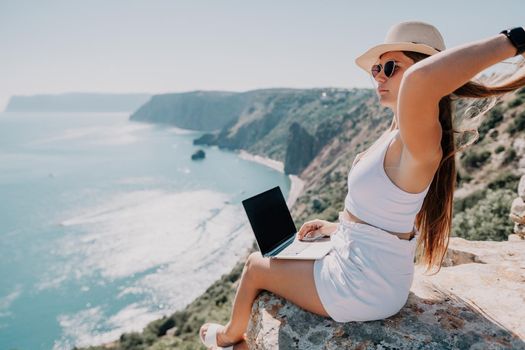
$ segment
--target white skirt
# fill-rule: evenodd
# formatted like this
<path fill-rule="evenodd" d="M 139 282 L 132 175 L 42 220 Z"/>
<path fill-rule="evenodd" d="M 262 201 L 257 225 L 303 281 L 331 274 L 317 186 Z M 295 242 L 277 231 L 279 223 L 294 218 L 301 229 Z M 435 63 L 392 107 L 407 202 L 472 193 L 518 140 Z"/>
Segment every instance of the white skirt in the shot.
<path fill-rule="evenodd" d="M 340 212 L 338 229 L 331 237 L 333 248 L 328 254 L 314 262 L 314 277 L 316 288 L 324 308 L 333 320 L 339 322 L 362 321 L 369 321 L 387 318 L 397 313 L 406 304 L 414 275 L 414 258 L 416 246 L 420 233 L 414 225 L 415 236 L 410 240 L 404 240 L 382 229 L 366 224 L 349 221 L 343 217 Z"/>

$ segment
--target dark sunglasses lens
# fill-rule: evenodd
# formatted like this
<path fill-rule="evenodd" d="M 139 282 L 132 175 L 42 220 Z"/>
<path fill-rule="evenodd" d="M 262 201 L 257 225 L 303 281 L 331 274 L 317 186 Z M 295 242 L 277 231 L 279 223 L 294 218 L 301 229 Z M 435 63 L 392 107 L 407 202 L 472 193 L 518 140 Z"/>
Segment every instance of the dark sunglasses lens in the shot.
<path fill-rule="evenodd" d="M 395 62 L 393 61 L 387 61 L 384 66 L 384 72 L 387 77 L 391 77 L 392 76 L 394 72 Z"/>

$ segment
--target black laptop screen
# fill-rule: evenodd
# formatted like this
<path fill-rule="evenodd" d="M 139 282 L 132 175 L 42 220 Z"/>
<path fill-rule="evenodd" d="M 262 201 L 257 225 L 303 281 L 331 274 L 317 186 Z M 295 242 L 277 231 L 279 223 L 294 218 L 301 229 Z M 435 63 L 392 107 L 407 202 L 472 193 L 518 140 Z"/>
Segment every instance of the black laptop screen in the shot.
<path fill-rule="evenodd" d="M 267 253 L 284 241 L 296 233 L 296 228 L 282 193 L 279 186 L 278 186 L 242 201 L 242 202 L 260 249 L 263 254 Z"/>

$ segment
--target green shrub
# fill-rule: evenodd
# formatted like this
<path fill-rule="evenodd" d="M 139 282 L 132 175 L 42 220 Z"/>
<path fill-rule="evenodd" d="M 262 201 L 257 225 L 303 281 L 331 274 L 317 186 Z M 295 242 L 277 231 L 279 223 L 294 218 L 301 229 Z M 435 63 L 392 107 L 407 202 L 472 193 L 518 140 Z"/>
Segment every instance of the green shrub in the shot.
<path fill-rule="evenodd" d="M 469 170 L 479 168 L 489 160 L 491 155 L 490 151 L 485 150 L 480 152 L 472 151 L 467 152 L 463 158 L 461 160 L 462 163 L 465 168 Z"/>
<path fill-rule="evenodd" d="M 343 180 L 343 175 L 340 171 L 336 171 L 332 173 L 329 176 L 330 181 L 337 182 L 339 182 Z"/>
<path fill-rule="evenodd" d="M 488 188 L 495 190 L 498 189 L 508 189 L 513 191 L 517 191 L 518 185 L 520 180 L 520 176 L 512 173 L 501 173 L 492 181 L 488 184 Z"/>
<path fill-rule="evenodd" d="M 165 335 L 167 330 L 175 326 L 175 321 L 174 319 L 170 317 L 165 316 L 160 319 L 155 320 L 151 322 L 145 327 L 144 332 L 145 333 L 151 333 L 158 337 Z"/>
<path fill-rule="evenodd" d="M 157 335 L 150 332 L 143 332 L 142 336 L 143 340 L 144 343 L 149 346 L 153 344 L 157 341 L 158 341 L 158 337 Z"/>
<path fill-rule="evenodd" d="M 333 206 L 328 207 L 323 213 L 323 218 L 328 221 L 333 222 L 338 222 L 339 216 L 339 209 L 332 205 Z"/>
<path fill-rule="evenodd" d="M 517 94 L 525 94 L 525 87 L 522 88 L 517 91 Z"/>
<path fill-rule="evenodd" d="M 458 187 L 462 186 L 463 183 L 467 183 L 471 181 L 474 178 L 467 173 L 463 174 L 459 172 L 461 171 L 457 171 L 456 176 L 456 186 Z"/>
<path fill-rule="evenodd" d="M 509 164 L 515 160 L 516 160 L 517 156 L 517 155 L 516 151 L 512 148 L 505 151 L 503 162 L 503 165 L 505 165 Z"/>
<path fill-rule="evenodd" d="M 498 154 L 505 150 L 505 147 L 502 145 L 500 145 L 496 147 L 495 152 L 497 154 Z"/>
<path fill-rule="evenodd" d="M 140 350 L 145 349 L 146 345 L 143 339 L 141 334 L 137 332 L 134 332 L 130 333 L 125 333 L 120 336 L 120 345 L 121 349 L 126 350 Z"/>
<path fill-rule="evenodd" d="M 315 213 L 319 213 L 323 211 L 327 206 L 326 202 L 324 200 L 316 198 L 315 197 L 312 201 L 312 209 Z"/>
<path fill-rule="evenodd" d="M 523 103 L 523 99 L 519 97 L 517 97 L 509 102 L 508 105 L 510 108 L 514 108 L 522 104 Z"/>
<path fill-rule="evenodd" d="M 227 296 L 225 295 L 221 295 L 223 296 L 218 297 L 215 301 L 216 306 L 221 306 L 227 302 L 228 300 Z"/>
<path fill-rule="evenodd" d="M 517 132 L 520 131 L 525 130 L 525 112 L 522 112 L 514 119 L 512 123 L 508 126 L 506 131 L 513 135 Z"/>
<path fill-rule="evenodd" d="M 492 130 L 489 134 L 490 137 L 494 140 L 496 140 L 499 135 L 499 131 L 497 129 L 493 129 L 495 130 Z"/>
<path fill-rule="evenodd" d="M 483 120 L 478 129 L 479 134 L 479 138 L 477 142 L 481 141 L 489 131 L 497 126 L 502 122 L 503 118 L 503 113 L 500 107 L 498 106 L 490 110 L 486 119 Z"/>
<path fill-rule="evenodd" d="M 454 215 L 452 223 L 452 235 L 471 240 L 487 240 L 502 241 L 508 239 L 508 235 L 512 233 L 514 225 L 512 221 L 508 217 L 512 200 L 516 197 L 516 192 L 506 189 L 494 190 L 488 189 L 485 197 L 477 201 L 475 205 L 465 210 Z"/>
<path fill-rule="evenodd" d="M 475 191 L 470 194 L 469 195 L 462 198 L 454 199 L 453 204 L 453 209 L 454 215 L 467 209 L 472 207 L 477 204 L 478 201 L 485 197 L 486 193 L 486 189 L 482 189 Z"/>

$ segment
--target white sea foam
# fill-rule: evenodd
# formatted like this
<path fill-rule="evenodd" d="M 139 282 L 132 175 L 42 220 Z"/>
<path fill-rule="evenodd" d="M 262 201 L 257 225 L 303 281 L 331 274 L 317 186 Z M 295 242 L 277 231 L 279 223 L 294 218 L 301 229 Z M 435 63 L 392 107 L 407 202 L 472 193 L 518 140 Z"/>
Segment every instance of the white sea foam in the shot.
<path fill-rule="evenodd" d="M 185 129 L 174 127 L 166 127 L 163 129 L 167 132 L 178 135 L 187 135 L 200 133 L 202 131 L 195 130 Z"/>
<path fill-rule="evenodd" d="M 131 288 L 124 289 L 119 296 L 127 294 L 140 294 L 147 293 L 151 299 L 151 303 L 157 305 L 162 303 L 164 307 L 170 310 L 180 309 L 200 295 L 221 275 L 231 271 L 231 267 L 235 265 L 246 252 L 253 242 L 253 234 L 247 225 L 239 224 L 236 228 L 224 225 L 228 222 L 235 222 L 239 214 L 239 210 L 227 210 L 222 217 L 218 217 L 209 223 L 213 229 L 207 230 L 210 234 L 205 238 L 206 242 L 196 242 L 195 247 L 199 249 L 192 249 L 185 254 L 181 254 L 176 262 L 162 266 L 154 272 L 143 277 Z M 227 236 L 219 232 L 228 232 L 225 230 L 231 230 Z"/>
<path fill-rule="evenodd" d="M 186 166 L 182 166 L 184 167 L 178 167 L 177 170 L 178 171 L 182 173 L 187 174 L 191 173 L 191 170 Z"/>
<path fill-rule="evenodd" d="M 61 141 L 83 139 L 90 145 L 122 145 L 134 143 L 141 139 L 139 132 L 153 128 L 153 126 L 151 125 L 139 123 L 127 123 L 125 124 L 119 124 L 100 126 L 96 126 L 76 128 L 66 129 L 62 131 L 60 135 L 53 136 L 45 139 L 36 140 L 29 144 L 32 146 L 39 145 Z"/>
<path fill-rule="evenodd" d="M 141 330 L 140 325 L 147 324 L 162 315 L 150 312 L 148 309 L 134 303 L 129 305 L 113 316 L 107 317 L 101 307 L 93 307 L 74 314 L 68 314 L 60 315 L 56 318 L 63 330 L 63 334 L 61 338 L 54 343 L 53 350 L 68 350 L 75 346 L 86 346 L 104 343 L 117 339 L 121 333 Z"/>
<path fill-rule="evenodd" d="M 149 322 L 183 307 L 205 291 L 219 276 L 230 271 L 232 266 L 246 253 L 253 243 L 253 234 L 242 215 L 240 206 L 228 204 L 230 197 L 224 194 L 206 190 L 178 193 L 173 193 L 159 190 L 139 191 L 118 195 L 94 207 L 86 209 L 62 221 L 62 226 L 80 229 L 86 233 L 68 235 L 60 244 L 58 253 L 66 256 L 68 261 L 75 261 L 54 271 L 58 275 L 81 279 L 98 272 L 106 281 L 147 271 L 147 273 L 121 289 L 118 298 L 131 293 L 142 300 L 125 307 L 113 315 L 104 315 L 101 306 L 90 306 L 77 313 L 60 316 L 59 321 L 63 330 L 63 336 L 55 344 L 55 349 L 65 349 L 75 345 L 95 345 L 116 339 L 122 332 L 141 329 Z"/>
<path fill-rule="evenodd" d="M 63 282 L 67 280 L 67 276 L 63 275 L 59 276 L 55 276 L 51 277 L 52 276 L 45 277 L 41 280 L 39 281 L 35 284 L 35 288 L 39 291 L 41 291 L 47 289 L 58 288 Z"/>
<path fill-rule="evenodd" d="M 0 298 L 0 318 L 9 316 L 12 314 L 9 310 L 10 307 L 13 302 L 18 298 L 19 298 L 22 292 L 22 286 L 20 285 L 16 285 L 10 293 L 5 296 L 1 297 Z"/>
<path fill-rule="evenodd" d="M 237 227 L 241 221 L 238 212 L 240 207 L 226 204 L 229 197 L 221 193 L 204 190 L 180 193 L 175 193 L 158 190 L 149 190 L 119 194 L 92 208 L 86 209 L 74 216 L 60 222 L 62 226 L 79 227 L 83 234 L 67 234 L 59 244 L 58 252 L 74 260 L 78 264 L 69 264 L 73 270 L 61 272 L 73 274 L 79 278 L 96 272 L 109 279 L 119 278 L 142 272 L 159 265 L 174 262 L 186 254 L 191 254 L 206 242 L 207 249 L 212 250 L 220 247 L 220 241 L 226 239 Z"/>
<path fill-rule="evenodd" d="M 159 179 L 154 177 L 126 177 L 128 178 L 123 178 L 116 181 L 116 183 L 120 184 L 133 185 L 148 185 L 155 184 L 159 182 Z"/>

